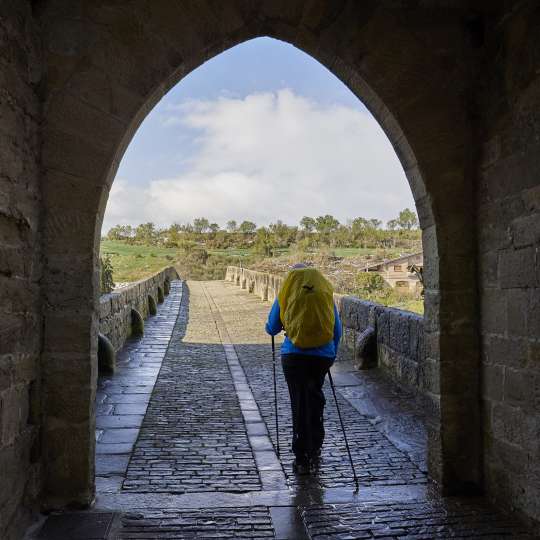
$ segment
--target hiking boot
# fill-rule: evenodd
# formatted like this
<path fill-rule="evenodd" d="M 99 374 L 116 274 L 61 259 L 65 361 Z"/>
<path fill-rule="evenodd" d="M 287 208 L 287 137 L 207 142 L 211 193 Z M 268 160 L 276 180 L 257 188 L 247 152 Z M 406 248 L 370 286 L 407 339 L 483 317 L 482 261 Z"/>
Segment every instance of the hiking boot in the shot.
<path fill-rule="evenodd" d="M 296 458 L 293 463 L 292 467 L 294 472 L 299 475 L 309 475 L 310 473 L 310 463 L 308 459 L 304 458 L 300 459 Z"/>
<path fill-rule="evenodd" d="M 321 451 L 320 449 L 308 455 L 308 457 L 309 463 L 311 468 L 315 470 L 318 470 L 320 464 L 321 456 Z"/>

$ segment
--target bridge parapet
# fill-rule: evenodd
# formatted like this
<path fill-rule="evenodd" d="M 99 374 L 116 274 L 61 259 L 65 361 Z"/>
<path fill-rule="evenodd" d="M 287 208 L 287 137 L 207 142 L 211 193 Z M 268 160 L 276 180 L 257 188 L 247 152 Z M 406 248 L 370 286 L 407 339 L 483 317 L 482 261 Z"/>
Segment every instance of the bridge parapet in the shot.
<path fill-rule="evenodd" d="M 355 297 L 336 294 L 334 296 L 341 316 L 344 332 L 338 360 L 352 360 L 359 369 L 378 366 L 401 384 L 416 391 L 431 391 L 435 381 L 431 380 L 430 373 L 424 365 L 424 322 L 423 317 L 415 313 L 384 306 Z M 266 301 L 274 301 L 284 280 L 284 277 L 243 268 L 229 266 L 226 272 L 226 280 L 242 287 Z M 363 341 L 369 328 L 373 329 L 374 343 L 372 348 L 363 347 Z"/>
<path fill-rule="evenodd" d="M 132 309 L 134 309 L 145 319 L 150 313 L 151 298 L 154 302 L 158 302 L 164 291 L 169 291 L 166 283 L 179 278 L 176 270 L 172 267 L 168 267 L 144 280 L 132 283 L 113 292 L 100 296 L 99 323 L 99 331 L 109 339 L 117 352 L 131 334 L 132 324 Z"/>

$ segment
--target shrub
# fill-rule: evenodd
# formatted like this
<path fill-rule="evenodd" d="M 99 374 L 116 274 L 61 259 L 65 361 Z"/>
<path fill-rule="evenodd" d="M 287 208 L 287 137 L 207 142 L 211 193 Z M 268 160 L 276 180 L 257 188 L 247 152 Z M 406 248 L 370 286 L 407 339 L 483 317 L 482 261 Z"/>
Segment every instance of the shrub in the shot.
<path fill-rule="evenodd" d="M 380 274 L 373 272 L 359 272 L 356 276 L 356 285 L 359 291 L 359 294 L 369 294 L 377 291 L 381 291 L 387 287 L 387 285 L 383 278 Z"/>
<path fill-rule="evenodd" d="M 115 285 L 113 279 L 113 266 L 109 254 L 104 258 L 100 258 L 100 284 L 101 294 L 105 294 L 109 293 L 113 290 Z"/>

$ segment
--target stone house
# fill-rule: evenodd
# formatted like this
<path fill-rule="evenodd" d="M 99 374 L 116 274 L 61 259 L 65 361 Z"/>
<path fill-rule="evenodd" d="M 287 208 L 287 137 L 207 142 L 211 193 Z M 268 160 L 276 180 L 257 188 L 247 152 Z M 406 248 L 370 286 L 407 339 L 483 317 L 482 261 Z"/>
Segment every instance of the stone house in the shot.
<path fill-rule="evenodd" d="M 419 268 L 423 268 L 423 251 L 406 255 L 393 259 L 367 265 L 366 264 L 365 271 L 379 273 L 392 288 L 395 288 L 413 293 L 422 289 L 422 283 L 417 274 L 412 270 L 412 266 Z"/>

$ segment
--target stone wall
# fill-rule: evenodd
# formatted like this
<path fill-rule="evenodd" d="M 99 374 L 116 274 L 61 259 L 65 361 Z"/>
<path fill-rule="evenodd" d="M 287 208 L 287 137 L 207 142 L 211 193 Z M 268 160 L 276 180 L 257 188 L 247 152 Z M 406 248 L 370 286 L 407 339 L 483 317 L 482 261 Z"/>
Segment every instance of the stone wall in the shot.
<path fill-rule="evenodd" d="M 343 337 L 338 360 L 351 360 L 358 364 L 363 363 L 358 356 L 358 337 L 369 325 L 374 328 L 376 336 L 376 359 L 378 365 L 399 383 L 411 389 L 423 391 L 430 387 L 429 372 L 424 363 L 424 328 L 423 317 L 413 313 L 386 307 L 350 296 L 336 295 L 335 297 L 343 324 Z M 265 300 L 274 300 L 283 281 L 283 277 L 231 266 L 226 270 L 226 280 L 232 282 Z"/>
<path fill-rule="evenodd" d="M 174 267 L 169 267 L 148 278 L 129 285 L 109 294 L 102 295 L 100 299 L 99 322 L 99 329 L 111 342 L 116 352 L 124 345 L 125 341 L 131 334 L 131 310 L 136 309 L 145 319 L 149 314 L 149 295 L 153 298 L 157 305 L 159 296 L 158 289 L 159 287 L 164 295 L 166 290 L 165 282 L 178 279 L 178 275 Z"/>
<path fill-rule="evenodd" d="M 40 148 L 39 131 L 41 108 L 37 93 L 41 66 L 39 34 L 33 24 L 30 3 L 14 0 L 1 2 L 0 32 L 0 300 L 0 538 L 7 540 L 20 538 L 20 531 L 30 520 L 29 507 L 34 504 L 40 489 L 41 474 L 39 442 L 40 404 L 40 381 L 39 358 L 41 347 L 40 282 L 41 272 L 41 251 L 39 230 L 41 193 L 40 188 Z"/>
<path fill-rule="evenodd" d="M 497 504 L 516 509 L 530 517 L 540 520 L 540 84 L 540 8 L 538 2 L 524 2 L 521 7 L 492 22 L 488 30 L 485 57 L 497 60 L 491 67 L 480 89 L 483 97 L 479 107 L 484 125 L 478 192 L 478 217 L 479 281 L 481 293 L 482 381 L 485 489 Z"/>

